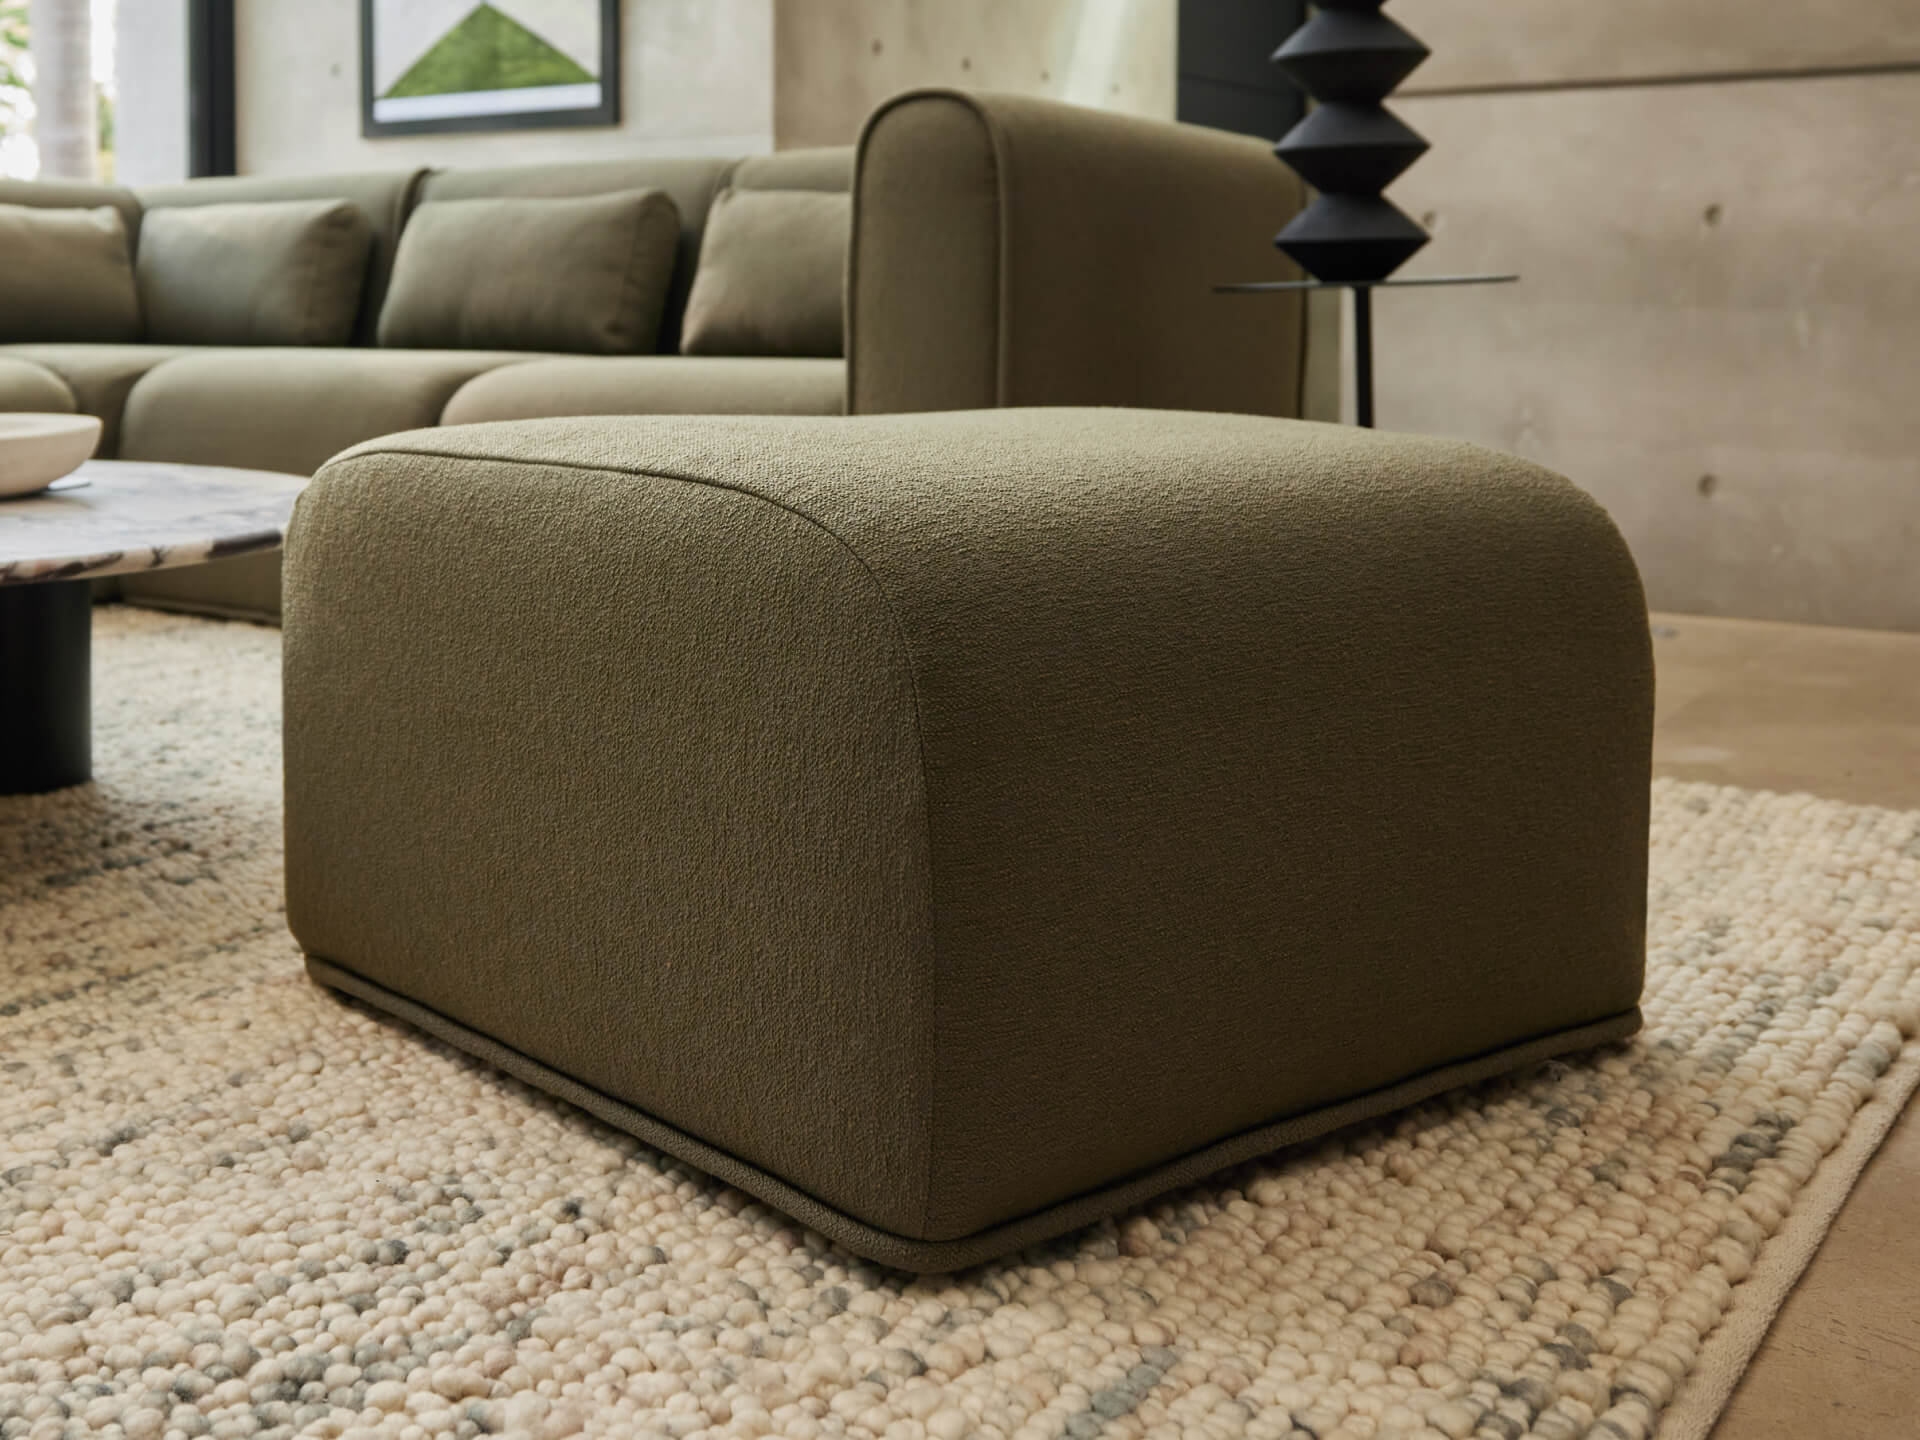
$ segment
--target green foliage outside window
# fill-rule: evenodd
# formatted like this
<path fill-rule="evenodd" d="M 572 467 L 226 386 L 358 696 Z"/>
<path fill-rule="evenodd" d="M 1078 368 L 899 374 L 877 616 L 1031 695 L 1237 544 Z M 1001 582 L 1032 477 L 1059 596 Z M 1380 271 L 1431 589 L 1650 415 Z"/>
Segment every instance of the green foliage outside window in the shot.
<path fill-rule="evenodd" d="M 25 63 L 31 51 L 27 0 L 0 0 L 0 139 L 30 133 L 33 127 L 32 88 L 28 81 Z M 96 85 L 95 94 L 99 150 L 98 176 L 102 183 L 111 183 L 114 175 L 114 97 L 105 89 Z"/>
<path fill-rule="evenodd" d="M 27 4 L 22 0 L 0 0 L 0 91 L 26 91 L 28 87 L 20 66 L 28 51 Z"/>
<path fill-rule="evenodd" d="M 24 65 L 28 51 L 27 5 L 24 0 L 0 0 L 0 139 L 29 130 L 31 125 L 31 92 L 26 80 Z"/>

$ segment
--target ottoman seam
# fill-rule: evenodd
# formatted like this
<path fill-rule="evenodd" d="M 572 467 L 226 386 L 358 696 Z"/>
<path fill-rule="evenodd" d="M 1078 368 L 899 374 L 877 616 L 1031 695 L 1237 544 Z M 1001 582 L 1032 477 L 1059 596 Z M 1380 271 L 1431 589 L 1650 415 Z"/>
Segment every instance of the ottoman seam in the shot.
<path fill-rule="evenodd" d="M 926 856 L 928 904 L 927 933 L 929 964 L 925 984 L 927 995 L 923 1028 L 925 1041 L 924 1120 L 925 1163 L 923 1168 L 920 1229 L 925 1230 L 932 1214 L 934 1154 L 935 1087 L 939 1070 L 934 1046 L 937 1039 L 939 956 L 937 934 L 936 871 L 932 830 L 929 772 L 926 757 L 924 713 L 913 650 L 903 621 L 889 593 L 858 548 L 825 521 L 802 508 L 744 486 L 693 475 L 639 467 L 625 467 L 559 460 L 531 460 L 498 456 L 456 456 L 440 450 L 378 445 L 354 452 L 342 465 L 378 455 L 399 455 L 493 465 L 531 466 L 639 478 L 654 478 L 731 492 L 761 501 L 805 521 L 836 542 L 867 576 L 894 632 L 908 680 L 920 782 L 920 811 Z"/>
<path fill-rule="evenodd" d="M 1562 1054 L 1619 1042 L 1640 1029 L 1643 1017 L 1638 1006 L 1447 1061 L 1360 1093 L 1255 1123 L 1146 1167 L 953 1238 L 926 1239 L 887 1230 L 813 1194 L 765 1167 L 606 1092 L 558 1068 L 320 955 L 303 951 L 309 973 L 316 982 L 393 1016 L 569 1104 L 723 1183 L 740 1189 L 827 1238 L 893 1268 L 947 1274 L 1011 1253 L 1001 1245 L 1005 1237 L 1020 1249 L 1148 1203 L 1156 1197 L 1206 1181 L 1234 1167 L 1425 1102 L 1452 1089 L 1486 1082 L 1521 1064 L 1537 1064 Z M 637 1119 L 707 1155 L 694 1159 L 607 1111 Z M 742 1175 L 782 1195 L 775 1199 L 741 1179 Z M 873 1255 L 878 1248 L 907 1260 Z"/>

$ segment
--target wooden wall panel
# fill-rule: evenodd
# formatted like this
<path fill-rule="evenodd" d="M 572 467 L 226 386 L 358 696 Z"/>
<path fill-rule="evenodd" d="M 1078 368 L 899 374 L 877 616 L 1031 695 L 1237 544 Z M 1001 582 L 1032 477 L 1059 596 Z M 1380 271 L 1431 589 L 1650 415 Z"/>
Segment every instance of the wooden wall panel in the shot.
<path fill-rule="evenodd" d="M 1407 99 L 1398 108 L 1435 146 L 1389 194 L 1436 232 L 1408 273 L 1521 270 L 1519 286 L 1387 292 L 1375 303 L 1379 418 L 1383 427 L 1460 435 L 1540 460 L 1588 487 L 1612 512 L 1633 546 L 1657 608 L 1920 631 L 1920 73 L 1875 76 Z"/>
<path fill-rule="evenodd" d="M 1393 0 L 1388 13 L 1427 43 L 1435 53 L 1406 83 L 1407 93 L 1434 88 L 1490 87 L 1711 75 L 1733 75 L 1920 64 L 1920 4 L 1914 0 Z"/>

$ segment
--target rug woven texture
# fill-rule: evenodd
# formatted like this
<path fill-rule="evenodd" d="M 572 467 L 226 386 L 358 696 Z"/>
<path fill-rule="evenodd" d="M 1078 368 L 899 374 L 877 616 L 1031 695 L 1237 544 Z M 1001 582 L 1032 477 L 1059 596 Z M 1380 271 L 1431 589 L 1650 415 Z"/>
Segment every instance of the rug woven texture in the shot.
<path fill-rule="evenodd" d="M 1750 1272 L 1790 1283 L 1886 1117 L 1912 1086 L 1920 999 L 1920 816 L 1699 785 L 1656 785 L 1647 1028 L 1637 1040 L 1478 1087 L 1262 1162 L 1008 1261 L 955 1276 L 913 1279 L 857 1262 L 758 1203 L 305 978 L 281 913 L 277 631 L 112 608 L 96 617 L 96 784 L 49 796 L 0 798 L 0 1437 L 601 1434 L 959 1437 L 1647 1437 L 1690 1404 L 1687 1433 L 1701 1434 L 1759 1332 L 1722 1354 Z"/>

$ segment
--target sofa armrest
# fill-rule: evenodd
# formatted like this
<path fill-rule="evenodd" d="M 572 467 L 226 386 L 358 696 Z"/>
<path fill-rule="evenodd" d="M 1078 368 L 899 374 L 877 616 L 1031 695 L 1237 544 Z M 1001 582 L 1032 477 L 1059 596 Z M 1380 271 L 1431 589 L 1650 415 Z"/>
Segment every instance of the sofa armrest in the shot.
<path fill-rule="evenodd" d="M 1194 126 L 1161 123 L 1040 100 L 929 90 L 902 94 L 868 119 L 858 149 L 847 305 L 849 413 L 1040 405 L 1117 405 L 1295 415 L 1300 414 L 1305 307 L 1297 294 L 1250 296 L 1213 293 L 1224 282 L 1299 278 L 1299 270 L 1272 248 L 1271 237 L 1303 204 L 1303 186 L 1258 140 Z"/>

